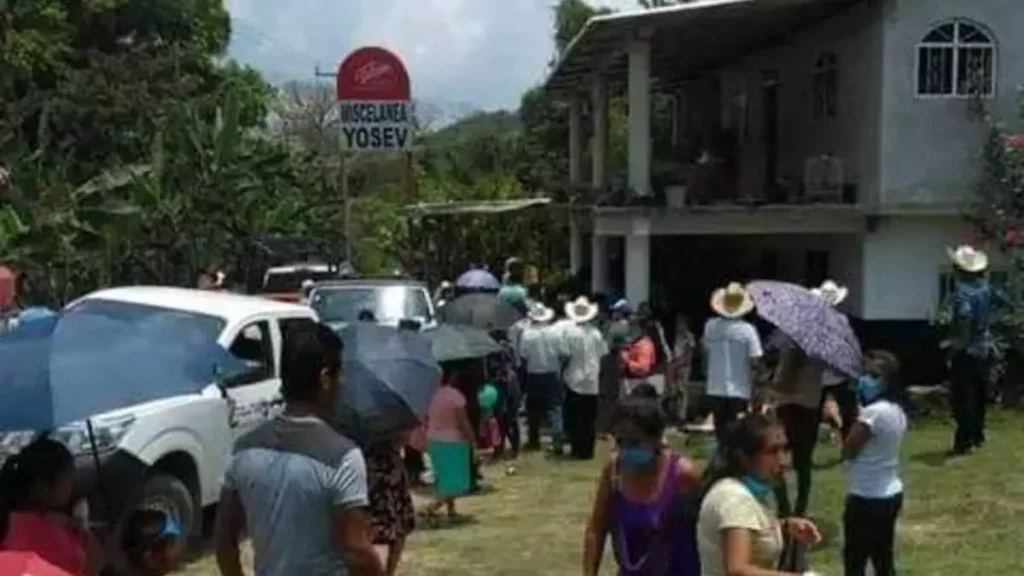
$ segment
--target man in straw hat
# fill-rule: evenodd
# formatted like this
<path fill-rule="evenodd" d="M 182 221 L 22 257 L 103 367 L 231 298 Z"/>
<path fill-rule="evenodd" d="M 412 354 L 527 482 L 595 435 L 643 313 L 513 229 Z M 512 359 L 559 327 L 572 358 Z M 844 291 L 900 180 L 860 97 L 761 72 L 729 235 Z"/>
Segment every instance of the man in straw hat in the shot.
<path fill-rule="evenodd" d="M 551 323 L 555 315 L 553 310 L 538 302 L 532 302 L 528 308 L 529 325 L 524 328 L 520 337 L 518 349 L 526 376 L 527 443 L 525 449 L 536 450 L 540 448 L 540 430 L 542 421 L 546 419 L 551 430 L 552 448 L 556 453 L 561 452 L 563 427 L 562 417 L 563 385 L 559 376 L 562 363 L 562 345 L 558 332 L 552 329 Z"/>
<path fill-rule="evenodd" d="M 705 353 L 707 377 L 705 393 L 711 406 L 715 425 L 715 431 L 719 444 L 723 445 L 724 435 L 733 421 L 747 409 L 751 398 L 754 369 L 763 355 L 762 345 L 756 328 L 742 318 L 754 310 L 754 302 L 742 284 L 732 282 L 727 286 L 714 291 L 710 300 L 710 306 L 717 316 L 709 319 L 705 325 L 702 340 Z"/>
<path fill-rule="evenodd" d="M 953 264 L 955 281 L 952 319 L 950 337 L 941 344 L 949 355 L 951 390 L 951 403 L 956 426 L 952 451 L 953 455 L 963 455 L 981 447 L 985 441 L 985 422 L 989 375 L 988 356 L 988 335 L 992 294 L 985 276 L 988 265 L 988 256 L 983 252 L 968 245 L 946 250 Z"/>
<path fill-rule="evenodd" d="M 566 400 L 564 406 L 565 430 L 570 443 L 572 458 L 587 460 L 594 459 L 601 363 L 603 358 L 610 351 L 601 331 L 595 324 L 599 314 L 599 306 L 583 295 L 564 305 L 564 316 L 574 324 L 563 328 L 562 337 L 565 348 L 564 355 L 568 359 L 564 374 L 566 389 Z"/>

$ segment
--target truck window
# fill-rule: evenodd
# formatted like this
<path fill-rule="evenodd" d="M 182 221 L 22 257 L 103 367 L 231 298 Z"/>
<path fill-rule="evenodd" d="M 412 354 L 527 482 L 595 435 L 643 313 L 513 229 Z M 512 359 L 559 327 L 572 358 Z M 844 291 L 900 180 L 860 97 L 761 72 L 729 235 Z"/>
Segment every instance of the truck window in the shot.
<path fill-rule="evenodd" d="M 256 383 L 273 377 L 274 372 L 273 351 L 270 328 L 268 321 L 258 321 L 245 326 L 236 337 L 230 347 L 231 353 L 245 363 L 247 367 L 246 372 L 229 378 L 225 384 L 228 388 Z"/>

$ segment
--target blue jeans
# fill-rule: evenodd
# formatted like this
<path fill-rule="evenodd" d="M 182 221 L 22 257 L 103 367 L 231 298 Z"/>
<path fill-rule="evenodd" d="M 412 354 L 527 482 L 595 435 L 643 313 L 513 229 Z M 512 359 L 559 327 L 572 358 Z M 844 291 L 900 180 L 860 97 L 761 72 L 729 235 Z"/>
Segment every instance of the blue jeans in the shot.
<path fill-rule="evenodd" d="M 564 397 L 563 385 L 557 373 L 527 374 L 526 397 L 528 445 L 536 448 L 540 446 L 540 429 L 542 421 L 546 419 L 550 429 L 553 447 L 556 451 L 561 449 L 563 438 L 562 405 Z"/>

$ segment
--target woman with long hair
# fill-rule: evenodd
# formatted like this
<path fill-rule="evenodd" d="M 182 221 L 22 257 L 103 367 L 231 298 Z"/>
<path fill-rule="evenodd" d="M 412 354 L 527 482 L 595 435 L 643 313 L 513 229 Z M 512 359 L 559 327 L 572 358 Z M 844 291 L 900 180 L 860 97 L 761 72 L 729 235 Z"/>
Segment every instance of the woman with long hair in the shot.
<path fill-rule="evenodd" d="M 687 505 L 699 486 L 699 478 L 692 463 L 687 459 L 670 451 L 663 442 L 665 419 L 657 399 L 637 394 L 626 398 L 617 406 L 613 419 L 613 433 L 618 448 L 601 473 L 590 519 L 585 532 L 583 566 L 585 575 L 594 576 L 598 574 L 606 538 L 611 537 L 616 562 L 621 576 L 695 576 L 700 573 L 693 531 L 694 527 L 693 508 Z"/>
<path fill-rule="evenodd" d="M 784 429 L 770 417 L 754 413 L 734 423 L 724 435 L 724 442 L 707 472 L 703 483 L 707 490 L 701 502 L 697 525 L 697 539 L 703 576 L 798 576 L 802 573 L 776 569 L 784 547 L 784 533 L 800 543 L 811 544 L 820 541 L 820 532 L 810 520 L 794 517 L 779 519 L 768 504 L 774 484 L 780 480 L 784 472 L 787 443 Z"/>
<path fill-rule="evenodd" d="M 847 493 L 843 519 L 845 576 L 863 576 L 870 560 L 876 576 L 893 576 L 895 572 L 894 549 L 896 523 L 902 508 L 904 486 L 899 473 L 900 447 L 908 426 L 908 419 L 903 407 L 903 391 L 898 379 L 899 363 L 890 352 L 874 351 L 867 355 L 866 373 L 858 380 L 857 393 L 862 408 L 843 444 L 843 456 L 846 461 Z"/>
<path fill-rule="evenodd" d="M 33 442 L 5 461 L 0 476 L 0 551 L 30 552 L 74 576 L 90 576 L 98 573 L 102 565 L 99 543 L 69 513 L 74 482 L 74 460 L 70 451 L 61 443 L 47 438 L 41 438 Z"/>

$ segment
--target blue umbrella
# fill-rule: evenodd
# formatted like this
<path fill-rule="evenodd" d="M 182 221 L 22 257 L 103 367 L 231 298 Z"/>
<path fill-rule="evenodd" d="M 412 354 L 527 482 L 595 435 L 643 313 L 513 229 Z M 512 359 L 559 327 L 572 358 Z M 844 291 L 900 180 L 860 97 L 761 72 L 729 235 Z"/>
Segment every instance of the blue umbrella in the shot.
<path fill-rule="evenodd" d="M 197 317 L 155 308 L 143 315 L 117 313 L 114 307 L 93 306 L 86 308 L 72 308 L 58 315 L 35 319 L 0 337 L 0 431 L 25 430 L 49 430 L 112 410 L 167 397 L 197 392 L 216 381 L 217 375 L 229 375 L 244 371 L 244 364 L 215 342 L 219 331 L 196 321 Z"/>
<path fill-rule="evenodd" d="M 365 445 L 378 440 L 387 439 L 404 430 L 415 428 L 425 419 L 433 394 L 439 383 L 442 372 L 440 367 L 432 357 L 430 341 L 416 333 L 368 323 L 355 323 L 342 328 L 339 333 L 344 343 L 344 379 L 336 404 L 335 416 L 338 424 L 347 434 Z"/>
<path fill-rule="evenodd" d="M 456 287 L 468 290 L 491 290 L 496 291 L 501 288 L 501 284 L 495 276 L 486 270 L 482 269 L 470 269 L 459 276 L 456 281 Z"/>

